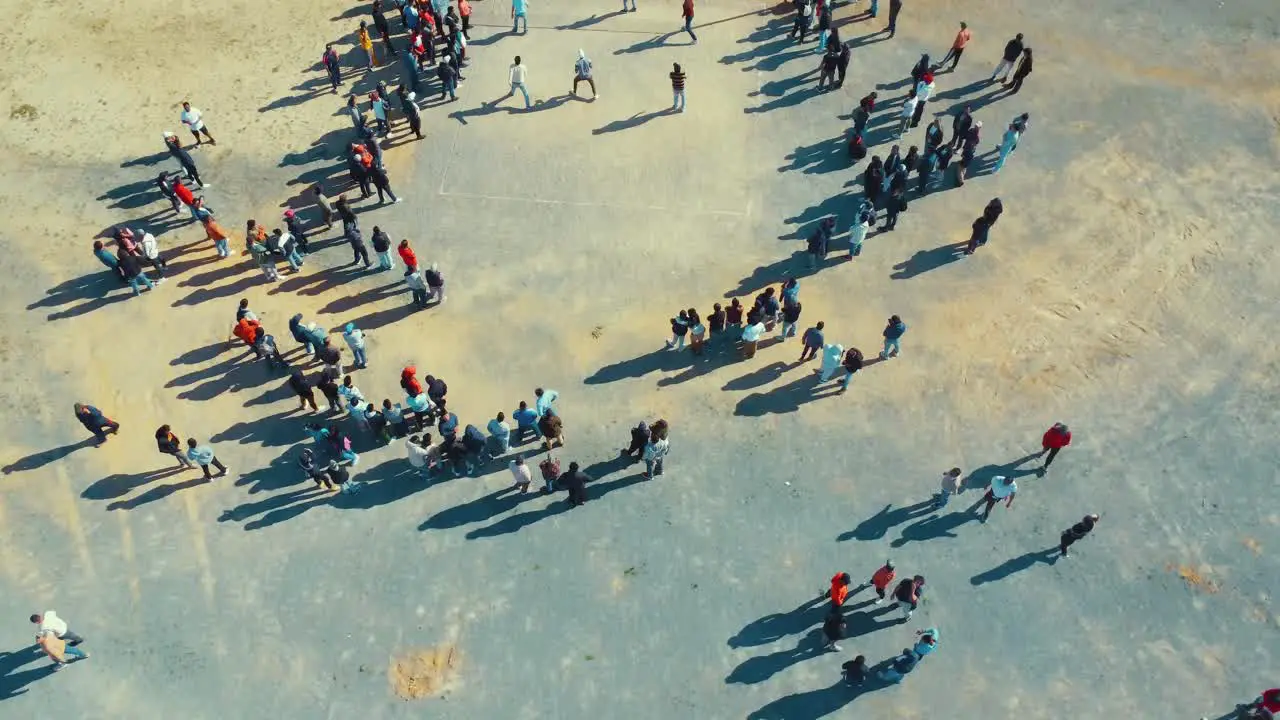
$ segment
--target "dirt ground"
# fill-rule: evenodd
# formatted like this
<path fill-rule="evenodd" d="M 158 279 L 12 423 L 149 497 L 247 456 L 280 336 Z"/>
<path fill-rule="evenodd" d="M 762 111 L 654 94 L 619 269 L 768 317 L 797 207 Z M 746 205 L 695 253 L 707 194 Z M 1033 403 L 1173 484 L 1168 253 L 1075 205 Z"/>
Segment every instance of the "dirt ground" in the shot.
<path fill-rule="evenodd" d="M 268 284 L 246 259 L 218 260 L 202 233 L 151 190 L 157 171 L 178 169 L 162 148 L 186 98 L 202 111 L 219 144 L 191 151 L 210 187 L 204 194 L 240 247 L 248 217 L 275 228 L 286 206 L 317 223 L 306 186 L 345 187 L 336 151 L 353 133 L 318 64 L 325 42 L 337 42 L 346 68 L 344 92 L 401 82 L 394 63 L 365 76 L 352 33 L 369 8 L 341 2 L 67 6 L 0 1 L 17 31 L 0 36 L 5 222 L 3 401 L 15 414 L 0 447 L 1 708 L 8 714 L 102 717 L 441 717 L 784 718 L 1063 717 L 1217 717 L 1275 680 L 1280 513 L 1266 501 L 1274 491 L 1280 350 L 1268 330 L 1279 320 L 1280 12 L 1274 4 L 908 1 L 892 41 L 852 3 L 834 16 L 854 55 L 845 87 L 819 95 L 813 44 L 793 45 L 785 7 L 699 1 L 695 45 L 686 44 L 675 0 L 620 14 L 612 3 L 532 4 L 528 35 L 511 35 L 503 0 L 476 0 L 470 63 L 458 102 L 440 104 L 429 81 L 420 143 L 399 123 L 384 152 L 400 205 L 359 205 L 366 239 L 376 223 L 446 270 L 449 303 L 413 313 L 398 274 L 351 270 L 342 237 L 318 227 L 304 271 Z M 559 389 L 569 448 L 594 479 L 587 507 L 566 512 L 562 498 L 510 495 L 503 462 L 474 477 L 426 485 L 411 475 L 401 444 L 360 453 L 358 496 L 316 494 L 293 463 L 306 435 L 284 380 L 224 343 L 241 296 L 288 350 L 287 319 L 297 311 L 333 330 L 352 320 L 369 333 L 370 368 L 353 373 L 369 400 L 398 399 L 397 370 L 410 362 L 449 381 L 451 409 L 478 427 L 543 386 Z M 1031 127 L 1004 169 L 913 201 L 894 232 L 870 236 L 859 259 L 807 269 L 803 241 L 825 214 L 846 230 L 862 183 L 843 146 L 858 97 L 879 87 L 871 151 L 884 155 L 907 72 L 923 51 L 940 60 L 960 19 L 975 35 L 956 72 L 940 74 L 932 114 L 972 102 L 989 152 L 1009 118 L 1030 111 Z M 844 396 L 815 383 L 794 342 L 766 344 L 753 360 L 662 352 L 668 317 L 681 308 L 749 298 L 790 273 L 801 277 L 804 326 L 824 319 L 829 339 L 874 354 L 888 314 L 908 322 L 903 358 L 866 368 Z M 816 592 L 836 570 L 867 576 L 887 557 L 930 580 L 927 602 L 908 625 L 894 625 L 855 595 L 842 653 L 818 652 Z M 136 299 L 103 271 L 90 246 L 120 224 L 154 231 L 170 261 L 168 282 Z M 943 644 L 899 687 L 854 692 L 839 684 L 839 663 L 856 653 L 879 663 L 932 624 Z M 1018 502 L 983 526 L 963 512 L 981 492 L 966 493 L 940 513 L 920 505 L 954 464 L 978 487 L 994 474 L 1018 474 Z M 33 652 L 27 614 L 55 607 L 87 641 L 94 658 L 55 677 Z M 233 472 L 213 485 L 168 469 L 151 436 L 160 423 L 211 443 Z M 673 424 L 668 474 L 648 483 L 616 455 L 632 424 L 662 416 Z M 985 80 L 1007 38 L 1022 31 L 1036 51 L 1037 68 L 1017 97 L 996 97 Z M 1043 479 L 1023 460 L 1052 421 L 1070 422 L 1076 440 Z M 1006 207 L 987 247 L 962 261 L 950 249 L 994 196 Z M 103 448 L 90 447 L 70 410 L 75 401 L 92 402 L 124 426 Z M 1070 560 L 1052 562 L 1043 551 L 1087 511 L 1104 517 Z M 501 98 L 513 54 L 528 64 L 535 109 Z M 600 100 L 568 96 L 578 48 L 594 59 Z M 688 113 L 668 114 L 670 62 L 689 72 Z"/>

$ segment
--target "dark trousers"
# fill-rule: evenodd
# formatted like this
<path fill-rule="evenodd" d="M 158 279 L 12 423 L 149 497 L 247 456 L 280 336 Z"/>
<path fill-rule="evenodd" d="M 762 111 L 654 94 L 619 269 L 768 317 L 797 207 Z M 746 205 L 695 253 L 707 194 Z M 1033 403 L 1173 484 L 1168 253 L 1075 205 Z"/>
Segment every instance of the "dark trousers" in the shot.
<path fill-rule="evenodd" d="M 835 85 L 835 80 L 833 76 L 833 72 L 823 68 L 820 73 L 820 77 L 818 83 L 818 88 L 820 89 L 824 88 L 824 84 Z"/>
<path fill-rule="evenodd" d="M 411 288 L 412 300 L 414 304 L 420 307 L 426 307 L 428 304 L 428 298 L 426 290 L 420 290 Z"/>
<path fill-rule="evenodd" d="M 1047 468 L 1050 466 L 1056 456 L 1059 452 L 1061 448 L 1049 448 L 1047 456 L 1044 463 L 1044 467 Z"/>
<path fill-rule="evenodd" d="M 1019 92 L 1025 79 L 1026 75 L 1015 75 L 1012 80 L 1012 84 L 1009 89 L 1009 94 L 1015 94 Z"/>
<path fill-rule="evenodd" d="M 900 211 L 888 211 L 886 215 L 886 223 L 881 229 L 887 231 L 895 229 Z M 895 202 L 894 198 L 890 198 L 889 202 Z"/>
<path fill-rule="evenodd" d="M 372 266 L 367 246 L 362 243 L 357 245 L 352 245 L 353 253 L 353 259 L 350 264 L 356 264 L 362 260 L 366 267 Z"/>
<path fill-rule="evenodd" d="M 398 53 L 393 44 L 389 34 L 389 29 L 385 28 L 380 28 L 379 31 L 385 46 L 389 55 L 393 57 L 397 56 Z"/>
<path fill-rule="evenodd" d="M 355 173 L 351 173 L 353 179 L 356 181 L 360 188 L 363 197 L 368 197 L 372 194 L 370 178 L 368 178 L 367 173 Z"/>
<path fill-rule="evenodd" d="M 584 81 L 588 83 L 592 91 L 594 97 L 597 93 L 593 78 L 587 77 L 575 76 L 572 93 L 576 95 L 579 83 Z"/>
<path fill-rule="evenodd" d="M 889 16 L 887 29 L 891 38 L 896 34 L 896 21 L 899 11 L 891 9 Z"/>
<path fill-rule="evenodd" d="M 801 363 L 815 358 L 818 348 L 806 345 L 805 344 L 799 359 Z"/>
<path fill-rule="evenodd" d="M 952 61 L 951 67 L 948 69 L 953 69 L 957 66 L 961 56 L 964 51 L 964 48 L 954 48 L 953 46 L 939 63 L 939 67 L 946 64 L 948 60 Z"/>
<path fill-rule="evenodd" d="M 80 645 L 85 639 L 69 629 L 68 629 L 59 637 L 69 645 L 76 646 Z"/>
<path fill-rule="evenodd" d="M 335 92 L 341 83 L 341 79 L 340 70 L 328 68 L 326 68 L 327 70 L 332 88 Z"/>
<path fill-rule="evenodd" d="M 421 121 L 419 116 L 409 116 L 408 121 L 410 128 L 415 134 L 417 138 L 421 139 L 423 136 L 421 132 Z"/>
<path fill-rule="evenodd" d="M 398 199 L 390 187 L 389 183 L 376 183 L 379 200 L 380 203 L 385 202 L 384 193 L 389 196 L 393 202 L 398 202 Z"/>
<path fill-rule="evenodd" d="M 985 507 L 983 513 L 984 517 L 988 516 L 994 507 L 999 501 L 989 489 L 983 497 L 983 502 L 985 502 Z"/>
<path fill-rule="evenodd" d="M 693 42 L 696 43 L 698 38 L 692 29 L 692 17 L 685 17 L 684 29 L 691 37 Z"/>
<path fill-rule="evenodd" d="M 1064 555 L 1068 553 L 1068 549 L 1076 540 L 1075 536 L 1070 531 L 1062 533 L 1060 540 L 1059 551 Z"/>
<path fill-rule="evenodd" d="M 841 87 L 845 79 L 846 74 L 847 70 L 847 63 L 843 63 L 838 66 L 837 71 L 838 75 L 837 76 L 836 86 Z"/>
<path fill-rule="evenodd" d="M 99 441 L 105 441 L 107 433 L 117 433 L 120 427 L 119 423 L 109 420 L 105 420 L 104 424 L 96 428 L 92 427 L 87 427 Z"/>
<path fill-rule="evenodd" d="M 299 395 L 300 399 L 300 408 L 306 407 L 308 403 L 313 411 L 318 411 L 318 407 L 314 395 L 314 391 L 309 391 L 305 394 Z"/>
<path fill-rule="evenodd" d="M 917 102 L 911 121 L 910 127 L 914 128 L 917 127 L 924 113 L 927 101 L 922 101 Z"/>
<path fill-rule="evenodd" d="M 145 258 L 150 265 L 159 275 L 163 277 L 165 268 L 167 264 L 162 259 L 158 258 Z"/>
<path fill-rule="evenodd" d="M 225 467 L 215 456 L 210 463 L 219 470 L 219 475 L 226 474 L 226 469 Z M 209 469 L 209 465 L 200 465 L 206 479 L 212 478 L 212 475 Z"/>
<path fill-rule="evenodd" d="M 189 178 L 202 188 L 204 185 L 194 164 L 188 165 L 184 164 L 183 167 Z M 1015 82 L 1020 82 L 1015 78 Z"/>

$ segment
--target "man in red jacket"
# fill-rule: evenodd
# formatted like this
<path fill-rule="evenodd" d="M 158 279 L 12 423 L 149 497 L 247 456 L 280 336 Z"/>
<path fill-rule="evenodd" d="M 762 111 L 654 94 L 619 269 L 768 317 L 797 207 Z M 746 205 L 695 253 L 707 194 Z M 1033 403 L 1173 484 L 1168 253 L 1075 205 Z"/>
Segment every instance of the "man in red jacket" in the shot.
<path fill-rule="evenodd" d="M 1060 423 L 1056 423 L 1042 436 L 1042 448 L 1041 455 L 1047 451 L 1048 455 L 1041 469 L 1041 475 L 1047 470 L 1060 450 L 1068 446 L 1071 442 L 1072 436 L 1067 425 Z"/>

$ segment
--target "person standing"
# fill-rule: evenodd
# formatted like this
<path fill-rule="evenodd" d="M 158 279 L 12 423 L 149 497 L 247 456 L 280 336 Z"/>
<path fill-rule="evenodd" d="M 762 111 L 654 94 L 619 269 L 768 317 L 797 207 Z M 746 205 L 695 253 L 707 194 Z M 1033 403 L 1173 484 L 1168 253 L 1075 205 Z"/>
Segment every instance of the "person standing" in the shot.
<path fill-rule="evenodd" d="M 422 273 L 413 269 L 406 268 L 404 275 L 404 281 L 411 291 L 412 299 L 412 303 L 420 308 L 425 308 L 429 302 L 427 285 Z"/>
<path fill-rule="evenodd" d="M 411 130 L 419 140 L 423 139 L 421 128 L 421 120 L 420 111 L 416 103 L 416 92 L 408 92 L 401 86 L 400 91 L 401 105 L 407 121 Z"/>
<path fill-rule="evenodd" d="M 332 43 L 328 43 L 326 47 L 325 51 L 322 55 L 322 63 L 327 73 L 331 86 L 331 92 L 335 94 L 338 92 L 338 87 L 341 83 L 341 69 L 339 56 Z"/>
<path fill-rule="evenodd" d="M 459 0 L 458 5 L 458 12 L 460 16 L 461 24 L 461 31 L 465 38 L 469 41 L 470 20 L 472 15 L 472 8 L 469 0 Z"/>
<path fill-rule="evenodd" d="M 893 594 L 897 608 L 904 611 L 903 622 L 911 618 L 912 614 L 918 607 L 925 583 L 924 576 L 917 575 L 910 579 L 905 579 L 896 586 Z"/>
<path fill-rule="evenodd" d="M 186 454 L 188 459 L 201 467 L 206 480 L 213 479 L 208 466 L 212 465 L 218 469 L 217 477 L 221 477 L 227 474 L 227 469 L 216 456 L 212 447 L 205 445 L 199 445 L 194 438 L 188 438 L 187 443 L 188 449 Z"/>
<path fill-rule="evenodd" d="M 901 170 L 893 175 L 888 198 L 886 202 L 886 223 L 878 229 L 882 232 L 894 231 L 900 213 L 906 210 L 908 206 L 905 195 L 905 171 Z M 900 182 L 896 178 L 904 178 Z"/>
<path fill-rule="evenodd" d="M 1025 79 L 1032 73 L 1033 65 L 1033 57 L 1032 48 L 1028 47 L 1024 49 L 1021 61 L 1013 76 L 1012 82 L 1004 86 L 1008 89 L 1010 95 L 1017 94 L 1020 90 Z"/>
<path fill-rule="evenodd" d="M 389 56 L 394 57 L 398 55 L 390 36 L 389 24 L 383 11 L 383 5 L 382 0 L 374 0 L 371 12 L 375 27 L 379 33 Z"/>
<path fill-rule="evenodd" d="M 518 456 L 509 462 L 509 469 L 513 477 L 513 488 L 518 488 L 521 495 L 527 493 L 532 480 L 532 475 L 522 456 Z"/>
<path fill-rule="evenodd" d="M 964 251 L 964 255 L 970 255 L 974 253 L 978 247 L 985 245 L 989 237 L 990 223 L 984 216 L 980 216 L 973 221 L 972 228 L 971 237 Z"/>
<path fill-rule="evenodd" d="M 749 316 L 748 323 L 742 332 L 742 347 L 741 354 L 744 359 L 749 359 L 753 358 L 758 348 L 759 342 L 766 331 L 766 327 L 761 318 L 757 315 L 754 319 Z"/>
<path fill-rule="evenodd" d="M 520 56 L 515 56 L 513 64 L 509 67 L 509 77 L 510 89 L 508 93 L 496 102 L 499 102 L 513 96 L 518 89 L 524 98 L 526 110 L 531 108 L 531 102 L 526 83 L 527 79 L 527 66 L 523 65 Z"/>
<path fill-rule="evenodd" d="M 935 507 L 940 509 L 948 504 L 949 500 L 952 495 L 958 495 L 963 489 L 963 482 L 961 479 L 962 472 L 960 468 L 956 467 L 942 474 L 940 482 L 940 491 L 935 503 Z"/>
<path fill-rule="evenodd" d="M 650 436 L 644 447 L 642 456 L 647 470 L 641 475 L 648 480 L 664 473 L 664 460 L 669 451 L 669 443 L 664 432 L 653 432 L 651 427 Z M 665 429 L 665 421 L 659 420 L 655 425 L 662 424 L 662 428 Z"/>
<path fill-rule="evenodd" d="M 1005 476 L 994 476 L 991 481 L 981 502 L 986 504 L 980 519 L 984 522 L 988 519 L 992 508 L 1001 500 L 1005 500 L 1005 507 L 1010 509 L 1018 488 L 1016 481 Z"/>
<path fill-rule="evenodd" d="M 355 323 L 347 323 L 344 328 L 343 338 L 351 350 L 353 355 L 354 364 L 357 369 L 363 369 L 367 367 L 366 340 L 364 332 L 356 327 Z"/>
<path fill-rule="evenodd" d="M 388 235 L 377 226 L 374 226 L 371 240 L 374 252 L 378 259 L 380 271 L 386 271 L 394 269 L 395 264 L 391 254 L 391 241 Z"/>
<path fill-rule="evenodd" d="M 832 577 L 829 589 L 825 591 L 822 597 L 831 600 L 831 607 L 834 611 L 840 609 L 846 601 L 851 591 L 851 577 L 848 573 L 842 572 L 836 574 Z"/>
<path fill-rule="evenodd" d="M 816 325 L 809 328 L 805 331 L 802 338 L 803 347 L 798 362 L 803 363 L 814 359 L 825 344 L 824 330 L 825 326 L 825 322 L 819 321 Z"/>
<path fill-rule="evenodd" d="M 864 362 L 863 354 L 858 348 L 849 348 L 845 353 L 842 363 L 845 375 L 841 382 L 841 388 L 839 392 L 843 393 L 847 390 L 853 376 L 862 369 Z"/>
<path fill-rule="evenodd" d="M 844 347 L 838 343 L 824 345 L 820 374 L 819 378 L 820 382 L 826 382 L 832 379 L 837 371 L 842 367 L 842 362 L 844 355 Z"/>
<path fill-rule="evenodd" d="M 538 464 L 544 483 L 542 490 L 543 494 L 550 494 L 554 492 L 560 475 L 560 462 L 549 454 L 546 458 Z"/>
<path fill-rule="evenodd" d="M 692 44 L 697 44 L 697 37 L 692 28 L 692 24 L 694 16 L 694 0 L 683 0 L 682 9 L 682 15 L 684 26 L 684 31 L 688 33 L 692 40 Z"/>
<path fill-rule="evenodd" d="M 839 53 L 834 49 L 829 49 L 822 56 L 819 66 L 819 72 L 818 89 L 823 90 L 825 85 L 827 90 L 831 90 L 835 88 L 835 74 L 839 65 Z"/>
<path fill-rule="evenodd" d="M 578 57 L 575 63 L 575 75 L 573 83 L 572 95 L 576 97 L 578 84 L 584 81 L 588 83 L 593 93 L 593 100 L 599 97 L 593 78 L 593 67 L 591 61 L 585 54 L 585 50 L 579 49 L 578 53 Z"/>
<path fill-rule="evenodd" d="M 76 419 L 88 430 L 94 435 L 97 441 L 97 446 L 107 442 L 107 433 L 114 434 L 118 433 L 120 425 L 107 417 L 99 410 L 93 406 L 81 403 L 75 403 L 73 407 Z"/>
<path fill-rule="evenodd" d="M 954 148 L 967 136 L 973 124 L 973 120 L 971 112 L 971 105 L 967 104 L 954 117 L 952 122 L 953 132 L 952 136 L 948 144 L 949 147 Z"/>
<path fill-rule="evenodd" d="M 43 635 L 49 634 L 73 646 L 77 646 L 84 642 L 84 638 L 69 629 L 68 623 L 53 610 L 47 610 L 42 613 L 30 615 L 30 621 L 38 626 L 36 636 L 37 640 Z"/>
<path fill-rule="evenodd" d="M 796 14 L 789 37 L 798 37 L 799 42 L 803 44 L 811 25 L 813 9 L 809 0 L 798 0 L 795 6 L 796 10 Z"/>
<path fill-rule="evenodd" d="M 849 261 L 860 255 L 867 234 L 871 226 L 875 225 L 876 219 L 875 207 L 871 200 L 868 198 L 863 200 L 855 214 L 849 230 Z"/>
<path fill-rule="evenodd" d="M 1009 125 L 1004 134 L 1001 143 L 998 148 L 999 154 L 992 170 L 993 174 L 998 172 L 1003 168 L 1008 156 L 1016 149 L 1022 130 L 1016 120 Z"/>
<path fill-rule="evenodd" d="M 1024 48 L 1022 32 L 1018 34 L 1008 42 L 1003 51 L 1002 59 L 998 64 L 989 79 L 988 83 L 996 82 L 999 76 L 999 82 L 1003 83 L 1008 79 L 1009 73 L 1014 67 L 1015 63 L 1022 54 Z"/>
<path fill-rule="evenodd" d="M 855 658 L 842 664 L 842 672 L 845 683 L 853 687 L 860 687 L 864 685 L 868 674 L 868 670 L 866 662 L 865 655 L 857 655 Z"/>
<path fill-rule="evenodd" d="M 903 5 L 903 0 L 890 0 L 888 25 L 887 28 L 890 38 L 894 37 L 896 33 L 896 27 L 897 19 Z"/>
<path fill-rule="evenodd" d="M 622 450 L 622 455 L 633 460 L 643 458 L 644 451 L 650 440 L 651 435 L 649 425 L 642 420 L 639 424 L 631 429 L 631 438 L 630 445 L 626 448 Z"/>
<path fill-rule="evenodd" d="M 445 280 L 438 264 L 433 262 L 423 273 L 427 285 L 430 297 L 434 299 L 438 305 L 442 305 L 447 299 L 445 292 Z"/>
<path fill-rule="evenodd" d="M 797 325 L 802 309 L 802 304 L 798 302 L 784 304 L 781 312 L 783 317 L 778 338 L 779 342 L 783 342 L 788 338 L 797 334 Z M 804 361 L 804 354 L 807 349 L 807 342 L 802 350 L 800 362 Z M 807 341 L 809 334 L 807 330 L 804 337 Z"/>
<path fill-rule="evenodd" d="M 935 89 L 934 76 L 931 71 L 925 71 L 915 86 L 914 90 L 917 102 L 914 108 L 910 125 L 911 129 L 917 127 L 923 116 L 927 103 Z M 908 164 L 908 171 L 914 168 Z"/>
<path fill-rule="evenodd" d="M 165 171 L 161 171 L 158 175 L 154 183 L 164 198 L 168 200 L 171 204 L 172 210 L 176 213 L 180 211 L 182 204 L 175 191 L 174 185 L 169 177 L 169 173 Z"/>
<path fill-rule="evenodd" d="M 957 33 L 950 49 L 940 62 L 937 68 L 940 68 L 950 60 L 952 65 L 944 70 L 947 72 L 954 71 L 967 44 L 971 40 L 971 35 L 966 22 L 961 22 L 959 31 Z"/>
<path fill-rule="evenodd" d="M 357 33 L 357 40 L 359 45 L 367 57 L 367 70 L 372 71 L 378 63 L 377 62 L 374 46 L 365 21 L 361 21 Z"/>
<path fill-rule="evenodd" d="M 886 560 L 885 564 L 876 570 L 870 580 L 870 584 L 875 590 L 878 596 L 874 603 L 878 605 L 883 602 L 886 596 L 887 589 L 896 577 L 895 565 L 891 561 Z"/>
<path fill-rule="evenodd" d="M 831 54 L 834 49 L 828 46 L 828 38 L 832 29 L 832 0 L 818 0 L 817 15 L 817 19 L 819 34 L 818 44 L 814 52 L 820 54 L 824 53 Z M 838 60 L 838 51 L 834 52 Z"/>
<path fill-rule="evenodd" d="M 208 138 L 212 145 L 216 145 L 216 141 L 210 133 L 206 125 L 203 120 L 201 110 L 193 108 L 189 102 L 185 101 L 182 104 L 183 111 L 180 116 L 180 120 L 188 129 L 196 140 L 198 145 L 202 145 L 201 133 Z"/>
<path fill-rule="evenodd" d="M 911 651 L 921 660 L 926 656 L 936 650 L 940 639 L 940 633 L 936 627 L 931 627 L 916 631 L 918 639 Z"/>
<path fill-rule="evenodd" d="M 543 438 L 545 449 L 549 452 L 558 443 L 560 447 L 564 446 L 565 442 L 562 419 L 557 415 L 549 413 L 541 416 L 537 422 L 539 432 Z"/>
<path fill-rule="evenodd" d="M 884 346 L 880 356 L 883 361 L 899 355 L 901 338 L 907 330 L 907 327 L 898 315 L 893 315 L 888 319 L 887 324 L 882 333 L 884 340 Z"/>
<path fill-rule="evenodd" d="M 489 439 L 495 450 L 494 455 L 502 455 L 509 451 L 510 447 L 510 435 L 511 431 L 509 426 L 505 420 L 505 416 L 503 412 L 498 412 L 496 416 L 489 421 L 486 428 L 489 434 Z"/>
<path fill-rule="evenodd" d="M 575 461 L 570 463 L 567 471 L 558 478 L 558 484 L 568 490 L 568 501 L 571 507 L 575 507 L 585 504 L 588 499 L 586 489 L 586 483 L 592 479 L 579 469 L 579 464 Z"/>
<path fill-rule="evenodd" d="M 837 56 L 837 69 L 838 73 L 835 87 L 840 89 L 843 85 L 851 58 L 851 48 L 846 44 L 840 43 L 838 47 Z M 862 133 L 858 133 L 859 138 Z"/>
<path fill-rule="evenodd" d="M 524 24 L 524 31 L 527 35 L 528 28 L 527 19 L 528 0 L 512 0 L 511 11 L 511 16 L 513 20 L 513 25 L 512 34 L 517 32 L 522 20 Z"/>
<path fill-rule="evenodd" d="M 1042 476 L 1047 470 L 1061 449 L 1071 445 L 1072 435 L 1067 425 L 1059 422 L 1055 424 L 1045 432 L 1042 438 L 1042 446 L 1041 455 L 1048 453 L 1041 469 Z"/>
<path fill-rule="evenodd" d="M 895 135 L 895 139 L 901 138 L 909 127 L 915 114 L 919 100 L 916 95 L 913 93 L 904 100 L 899 117 L 899 125 Z"/>
<path fill-rule="evenodd" d="M 457 99 L 456 93 L 457 85 L 460 75 L 457 68 L 448 62 L 441 61 L 437 66 L 436 71 L 438 79 L 441 81 L 441 91 L 440 100 L 443 101 L 447 93 L 451 102 Z"/>
<path fill-rule="evenodd" d="M 167 148 L 172 157 L 178 161 L 190 180 L 195 182 L 201 189 L 209 187 L 202 180 L 191 156 L 181 145 L 176 135 L 166 131 L 163 136 Z"/>
<path fill-rule="evenodd" d="M 846 627 L 846 623 L 841 610 L 839 606 L 833 606 L 826 615 L 823 626 L 823 633 L 825 641 L 824 650 L 831 651 L 840 651 L 841 647 L 837 644 L 839 639 L 843 638 Z"/>
<path fill-rule="evenodd" d="M 1096 514 L 1084 516 L 1081 521 L 1061 533 L 1059 551 L 1064 558 L 1069 556 L 1069 547 L 1086 536 L 1093 530 L 1096 523 L 1100 520 L 1100 516 Z"/>
<path fill-rule="evenodd" d="M 172 432 L 170 426 L 166 424 L 161 426 L 156 430 L 155 435 L 158 450 L 163 454 L 169 455 L 177 459 L 179 469 L 189 469 L 194 467 L 193 463 L 183 454 L 180 440 L 177 435 Z"/>
<path fill-rule="evenodd" d="M 673 98 L 673 102 L 672 111 L 684 113 L 686 104 L 686 93 L 685 89 L 686 75 L 682 70 L 679 63 L 673 63 L 673 69 L 669 76 L 672 84 Z"/>

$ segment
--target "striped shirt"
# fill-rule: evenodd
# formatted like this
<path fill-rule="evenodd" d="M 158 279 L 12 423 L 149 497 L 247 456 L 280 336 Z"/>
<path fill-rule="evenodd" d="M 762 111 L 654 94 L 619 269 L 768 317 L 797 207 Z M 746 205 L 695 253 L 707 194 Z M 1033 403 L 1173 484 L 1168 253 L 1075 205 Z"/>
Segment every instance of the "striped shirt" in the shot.
<path fill-rule="evenodd" d="M 669 74 L 672 84 L 673 91 L 682 91 L 684 90 L 686 75 L 682 72 L 672 72 Z"/>

